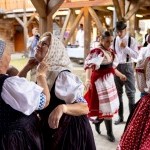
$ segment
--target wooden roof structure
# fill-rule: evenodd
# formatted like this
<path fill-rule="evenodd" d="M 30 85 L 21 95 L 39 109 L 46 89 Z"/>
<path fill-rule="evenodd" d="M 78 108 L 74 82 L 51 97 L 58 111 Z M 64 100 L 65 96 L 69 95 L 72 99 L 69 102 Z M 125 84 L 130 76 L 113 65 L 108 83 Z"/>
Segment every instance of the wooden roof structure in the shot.
<path fill-rule="evenodd" d="M 135 30 L 138 26 L 138 21 L 141 19 L 150 19 L 150 14 L 149 10 L 150 6 L 150 0 L 1 0 L 0 3 L 0 17 L 1 19 L 3 16 L 3 19 L 12 18 L 16 19 L 19 24 L 23 27 L 24 31 L 24 39 L 26 39 L 28 33 L 27 28 L 30 23 L 36 18 L 39 23 L 40 33 L 43 33 L 47 31 L 52 31 L 53 21 L 57 23 L 62 27 L 61 32 L 62 38 L 68 25 L 71 27 L 69 36 L 64 42 L 66 45 L 72 37 L 82 17 L 84 17 L 85 44 L 85 50 L 89 49 L 90 45 L 90 40 L 91 36 L 91 21 L 95 22 L 96 27 L 97 26 L 99 33 L 103 32 L 104 28 L 108 29 L 113 27 L 113 24 L 107 25 L 105 18 L 107 15 L 113 20 L 113 10 L 108 10 L 108 6 L 114 7 L 117 15 L 117 19 L 120 20 L 129 21 L 130 31 L 133 35 Z M 57 16 L 60 17 L 61 23 L 56 20 Z M 136 17 L 136 14 L 142 15 L 143 18 Z M 76 10 L 80 10 L 78 14 L 75 13 Z M 55 13 L 58 9 L 61 13 Z M 67 14 L 62 14 L 67 10 Z M 26 40 L 23 41 L 26 43 Z M 61 18 L 64 17 L 64 19 Z"/>

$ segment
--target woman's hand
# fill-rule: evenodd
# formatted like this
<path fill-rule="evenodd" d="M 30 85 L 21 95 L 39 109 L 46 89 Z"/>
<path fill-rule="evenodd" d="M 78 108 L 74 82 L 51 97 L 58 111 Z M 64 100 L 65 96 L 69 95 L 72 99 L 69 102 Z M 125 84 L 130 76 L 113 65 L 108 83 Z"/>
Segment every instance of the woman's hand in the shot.
<path fill-rule="evenodd" d="M 120 76 L 120 80 L 125 81 L 127 80 L 127 78 L 124 74 Z"/>
<path fill-rule="evenodd" d="M 30 58 L 27 63 L 26 65 L 29 69 L 29 70 L 33 69 L 37 64 L 38 66 L 38 61 L 34 58 Z"/>
<path fill-rule="evenodd" d="M 61 104 L 63 105 L 58 105 L 50 114 L 48 119 L 48 123 L 50 127 L 50 128 L 54 129 L 58 128 L 59 124 L 59 122 L 64 112 L 65 113 L 67 110 L 67 108 L 65 104 Z"/>
<path fill-rule="evenodd" d="M 86 80 L 84 86 L 85 84 L 85 88 L 86 92 L 90 87 L 91 89 L 91 81 L 90 80 Z"/>
<path fill-rule="evenodd" d="M 47 71 L 48 67 L 46 63 L 44 62 L 40 62 L 37 68 L 37 76 L 41 75 L 45 75 L 46 76 Z"/>

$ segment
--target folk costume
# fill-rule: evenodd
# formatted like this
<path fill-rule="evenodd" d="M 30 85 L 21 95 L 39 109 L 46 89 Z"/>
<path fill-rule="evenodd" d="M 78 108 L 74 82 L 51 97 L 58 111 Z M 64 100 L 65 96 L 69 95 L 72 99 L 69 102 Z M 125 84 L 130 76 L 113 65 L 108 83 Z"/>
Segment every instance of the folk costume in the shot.
<path fill-rule="evenodd" d="M 117 60 L 114 53 L 111 49 L 107 50 L 101 45 L 100 47 L 95 49 L 91 50 L 87 57 L 85 61 L 85 67 L 84 65 L 85 70 L 89 68 L 92 68 L 91 83 L 91 88 L 89 89 L 85 95 L 85 99 L 87 100 L 89 106 L 90 112 L 88 115 L 89 117 L 98 116 L 98 118 L 112 118 L 114 114 L 118 111 L 119 103 L 117 92 L 114 80 L 114 69 L 117 65 Z"/>
<path fill-rule="evenodd" d="M 118 145 L 117 150 L 127 150 L 125 149 L 131 150 L 135 149 L 140 150 L 149 150 L 150 144 L 150 99 L 150 44 L 148 44 L 148 46 L 140 50 L 140 54 L 139 55 L 137 64 L 135 70 L 136 68 L 136 75 L 138 88 L 141 93 L 143 93 L 143 95 L 140 100 L 136 103 L 133 112 L 130 113 L 125 129 L 125 130 Z M 150 43 L 150 36 L 148 36 L 148 43 Z"/>
<path fill-rule="evenodd" d="M 39 110 L 44 108 L 46 102 L 46 98 L 44 94 L 42 93 L 43 89 L 41 87 L 34 83 L 29 82 L 25 78 L 21 78 L 17 76 L 10 77 L 6 74 L 4 74 L 0 73 L 0 149 L 3 150 L 42 150 L 43 146 L 41 138 L 40 127 L 40 123 L 36 113 L 32 112 L 35 110 Z M 5 42 L 4 42 L 0 40 L 0 60 L 4 61 L 2 56 L 4 52 L 5 46 Z"/>
<path fill-rule="evenodd" d="M 150 144 L 150 57 L 145 58 L 147 59 L 141 61 L 137 64 L 138 66 L 136 70 L 137 77 L 138 81 L 140 79 L 138 82 L 138 87 L 141 92 L 146 92 L 145 96 L 142 96 L 140 100 L 136 103 L 134 111 L 131 113 L 127 121 L 127 123 L 125 129 L 125 130 L 117 147 L 117 150 L 131 150 L 135 149 L 140 150 L 149 150 Z M 139 68 L 140 66 L 144 68 Z M 141 63 L 145 63 L 144 65 Z"/>
<path fill-rule="evenodd" d="M 115 76 L 115 82 L 118 94 L 119 100 L 119 105 L 118 118 L 115 122 L 116 126 L 124 121 L 123 113 L 124 113 L 123 101 L 122 96 L 123 98 L 123 87 L 125 87 L 125 92 L 127 96 L 129 104 L 129 111 L 131 112 L 134 107 L 135 101 L 135 93 L 136 91 L 135 84 L 134 67 L 133 69 L 134 63 L 134 61 L 135 63 L 138 56 L 138 48 L 136 40 L 132 37 L 128 35 L 126 30 L 127 25 L 123 21 L 119 21 L 117 22 L 116 23 L 116 29 L 118 34 L 114 40 L 113 45 L 113 50 L 115 51 L 118 58 L 118 61 L 119 63 L 117 67 L 117 70 L 124 74 L 127 78 L 128 79 L 124 82 L 122 82 L 118 76 Z M 120 46 L 123 42 L 126 46 L 124 47 Z M 119 34 L 123 34 L 122 36 Z"/>
<path fill-rule="evenodd" d="M 88 119 L 86 115 L 78 116 L 73 116 L 65 114 L 61 117 L 59 124 L 59 126 L 57 129 L 53 129 L 49 127 L 48 123 L 48 119 L 49 115 L 58 105 L 63 104 L 80 103 L 78 102 L 86 103 L 86 102 L 82 95 L 83 89 L 83 85 L 80 79 L 76 76 L 70 72 L 70 60 L 67 54 L 67 52 L 64 46 L 61 41 L 51 34 L 51 44 L 49 48 L 48 52 L 44 59 L 44 60 L 48 65 L 48 74 L 47 79 L 51 96 L 50 105 L 49 103 L 48 107 L 43 110 L 39 112 L 41 118 L 42 130 L 44 141 L 44 150 L 50 150 L 48 149 L 55 150 L 88 150 L 86 149 L 94 150 L 96 149 L 92 131 Z"/>

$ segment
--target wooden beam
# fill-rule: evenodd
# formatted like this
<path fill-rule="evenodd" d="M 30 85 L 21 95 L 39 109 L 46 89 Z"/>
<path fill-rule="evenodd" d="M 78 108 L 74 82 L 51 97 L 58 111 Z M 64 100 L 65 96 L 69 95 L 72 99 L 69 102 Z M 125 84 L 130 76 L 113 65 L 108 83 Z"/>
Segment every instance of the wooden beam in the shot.
<path fill-rule="evenodd" d="M 100 6 L 106 6 L 113 5 L 113 4 L 112 0 L 96 0 L 94 1 L 87 1 L 73 2 L 66 2 L 61 5 L 61 8 L 78 8 L 85 7 Z"/>
<path fill-rule="evenodd" d="M 111 11 L 103 7 L 95 6 L 91 8 L 95 9 L 93 10 L 96 10 L 104 12 L 111 13 Z"/>
<path fill-rule="evenodd" d="M 73 9 L 71 9 L 71 14 L 68 25 L 67 24 L 67 29 L 69 32 L 72 27 L 75 20 L 77 16 L 75 13 L 75 10 Z M 71 44 L 74 44 L 76 40 L 76 33 L 74 32 L 70 40 L 69 40 Z"/>
<path fill-rule="evenodd" d="M 47 16 L 46 13 L 46 4 L 44 0 L 31 0 L 32 3 L 36 9 L 36 10 L 39 14 L 40 17 L 46 17 Z"/>
<path fill-rule="evenodd" d="M 125 3 L 127 3 L 126 11 L 125 14 L 127 14 L 129 12 L 131 4 L 131 1 Z"/>
<path fill-rule="evenodd" d="M 34 13 L 27 22 L 27 25 L 25 26 L 29 26 L 31 22 L 35 17 L 35 16 L 38 14 Z"/>
<path fill-rule="evenodd" d="M 67 15 L 64 23 L 62 28 L 60 36 L 62 41 L 63 41 L 64 34 L 68 24 L 71 14 L 71 10 L 69 10 L 68 15 Z"/>
<path fill-rule="evenodd" d="M 144 6 L 150 6 L 150 0 L 144 0 L 145 4 L 144 2 Z"/>
<path fill-rule="evenodd" d="M 104 29 L 103 28 L 102 23 L 101 23 L 99 18 L 94 10 L 90 7 L 88 7 L 89 12 L 95 22 L 98 29 L 100 33 L 102 33 Z"/>
<path fill-rule="evenodd" d="M 117 17 L 119 21 L 122 20 L 122 14 L 119 2 L 118 0 L 112 0 L 114 4 L 116 13 L 117 15 Z"/>
<path fill-rule="evenodd" d="M 132 18 L 132 14 L 133 15 L 137 12 L 140 7 L 144 5 L 145 1 L 141 0 L 139 0 L 138 3 L 136 3 L 132 9 L 125 15 L 124 20 L 126 21 L 130 19 L 131 16 Z"/>
<path fill-rule="evenodd" d="M 14 13 L 15 18 L 22 27 L 24 27 L 24 22 L 15 14 Z"/>
<path fill-rule="evenodd" d="M 136 19 L 135 14 L 131 16 L 129 20 L 129 31 L 130 35 L 134 37 L 135 35 L 135 17 Z M 131 9 L 135 7 L 135 5 L 133 3 L 131 6 Z"/>
<path fill-rule="evenodd" d="M 75 30 L 78 25 L 80 20 L 81 20 L 82 16 L 83 16 L 84 8 L 82 8 L 79 15 L 77 17 L 74 22 L 74 24 L 73 24 L 68 37 L 64 42 L 65 45 L 67 45 Z"/>
<path fill-rule="evenodd" d="M 40 17 L 39 20 L 39 31 L 41 35 L 45 32 L 47 31 L 47 18 L 45 17 Z"/>
<path fill-rule="evenodd" d="M 64 1 L 65 0 L 50 0 L 48 4 L 48 6 L 47 10 L 48 8 L 47 13 L 53 15 L 58 9 Z"/>
<path fill-rule="evenodd" d="M 125 16 L 125 0 L 121 0 L 119 1 L 121 10 L 122 16 Z"/>
<path fill-rule="evenodd" d="M 52 14 L 49 14 L 47 17 L 47 30 L 48 32 L 52 32 L 53 30 L 53 25 Z"/>
<path fill-rule="evenodd" d="M 91 16 L 90 16 L 88 8 L 86 8 L 88 7 L 84 8 L 84 57 L 85 59 L 88 54 L 90 50 L 91 38 Z"/>

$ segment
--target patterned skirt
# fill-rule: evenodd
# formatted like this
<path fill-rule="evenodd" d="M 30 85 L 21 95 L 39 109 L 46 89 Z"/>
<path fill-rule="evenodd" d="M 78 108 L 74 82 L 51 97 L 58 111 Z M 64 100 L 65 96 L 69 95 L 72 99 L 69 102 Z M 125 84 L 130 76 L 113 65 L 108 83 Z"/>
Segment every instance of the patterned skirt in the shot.
<path fill-rule="evenodd" d="M 149 94 L 145 96 L 144 96 L 140 99 L 136 105 L 136 107 L 133 113 L 129 116 L 127 125 L 126 126 L 125 130 L 118 145 L 117 150 L 149 150 L 150 148 L 150 94 Z"/>
<path fill-rule="evenodd" d="M 90 113 L 87 115 L 90 117 L 96 116 L 100 118 L 112 118 L 114 114 L 118 112 L 119 105 L 119 101 L 117 92 L 114 80 L 113 70 L 111 68 L 107 68 L 109 69 L 101 70 L 99 73 L 95 74 L 97 73 L 92 74 L 91 78 L 91 82 L 92 86 L 85 95 L 84 97 L 87 101 L 89 106 Z"/>

